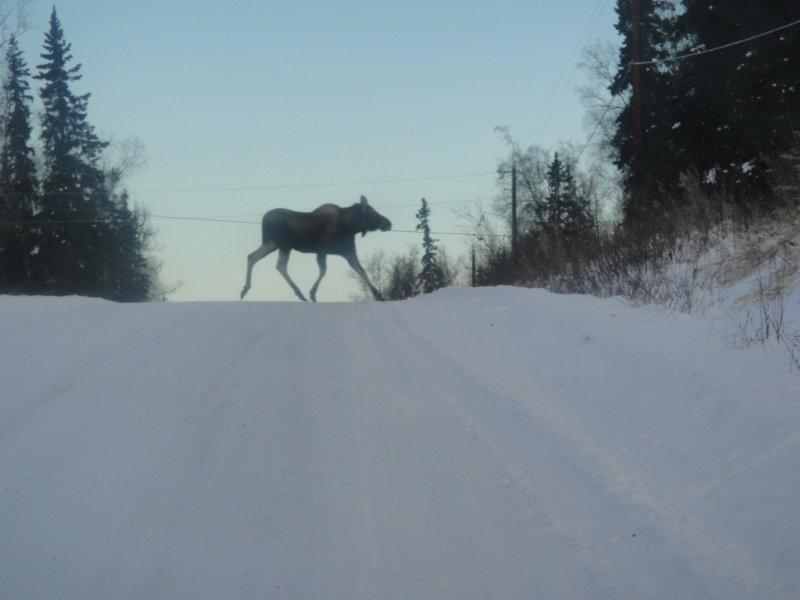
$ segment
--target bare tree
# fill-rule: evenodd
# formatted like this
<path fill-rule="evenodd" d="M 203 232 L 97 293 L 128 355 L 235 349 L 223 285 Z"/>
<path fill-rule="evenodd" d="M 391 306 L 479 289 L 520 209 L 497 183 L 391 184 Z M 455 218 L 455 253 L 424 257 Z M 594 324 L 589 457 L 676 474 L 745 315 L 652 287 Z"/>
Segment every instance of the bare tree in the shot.
<path fill-rule="evenodd" d="M 385 297 L 390 300 L 402 300 L 416 295 L 421 292 L 418 280 L 418 273 L 420 265 L 419 250 L 416 246 L 409 246 L 408 250 L 404 253 L 388 255 L 385 251 L 379 250 L 369 256 L 364 262 L 364 267 L 376 287 L 381 290 Z M 437 262 L 442 272 L 444 287 L 460 284 L 465 271 L 463 258 L 454 259 L 450 257 L 445 247 L 438 247 Z M 351 278 L 359 285 L 359 292 L 351 295 L 352 300 L 359 300 L 371 298 L 371 292 L 358 277 L 351 274 Z"/>
<path fill-rule="evenodd" d="M 388 285 L 388 281 L 387 258 L 386 253 L 382 248 L 367 256 L 364 262 L 364 268 L 373 284 L 380 290 L 385 290 Z M 358 286 L 358 292 L 350 295 L 352 300 L 372 299 L 372 292 L 361 277 L 352 271 L 348 271 L 348 275 Z"/>
<path fill-rule="evenodd" d="M 151 283 L 148 301 L 166 301 L 167 297 L 183 286 L 183 281 L 167 283 L 161 278 L 161 272 L 164 262 L 156 255 L 164 248 L 156 243 L 157 229 L 153 227 L 150 217 L 150 210 L 137 202 L 134 206 L 133 212 L 139 224 L 139 232 L 141 248 L 146 260 L 147 275 Z"/>
<path fill-rule="evenodd" d="M 445 247 L 441 246 L 438 252 L 438 261 L 442 276 L 443 287 L 453 286 L 461 283 L 461 277 L 464 272 L 464 257 L 459 257 L 455 259 L 451 258 Z"/>
<path fill-rule="evenodd" d="M 509 157 L 501 162 L 498 166 L 498 184 L 501 190 L 494 202 L 493 207 L 495 214 L 510 225 L 511 197 L 511 179 L 508 174 L 515 165 L 517 173 L 517 180 L 518 220 L 520 228 L 524 230 L 530 226 L 532 215 L 530 208 L 544 201 L 547 194 L 546 183 L 546 173 L 550 158 L 549 152 L 541 147 L 534 145 L 524 148 L 513 137 L 508 127 L 496 127 L 495 130 L 507 144 L 510 150 Z"/>
<path fill-rule="evenodd" d="M 579 88 L 579 96 L 585 110 L 584 125 L 588 132 L 595 132 L 589 148 L 596 156 L 608 162 L 613 162 L 616 157 L 615 150 L 611 143 L 615 130 L 616 119 L 620 113 L 629 103 L 629 95 L 627 91 L 619 95 L 613 95 L 609 90 L 617 71 L 618 49 L 608 41 L 596 41 L 588 47 L 579 66 L 587 73 L 589 83 Z"/>
<path fill-rule="evenodd" d="M 477 202 L 473 205 L 460 207 L 452 210 L 462 223 L 464 229 L 472 234 L 473 243 L 478 264 L 485 264 L 489 257 L 497 255 L 505 251 L 510 251 L 510 236 L 499 232 L 497 220 L 486 209 L 481 203 Z"/>
<path fill-rule="evenodd" d="M 101 169 L 106 177 L 106 183 L 109 193 L 114 194 L 124 178 L 144 167 L 146 163 L 144 145 L 137 137 L 129 137 L 122 140 L 109 139 L 101 160 Z"/>
<path fill-rule="evenodd" d="M 609 210 L 616 211 L 621 201 L 623 175 L 614 165 L 617 155 L 612 139 L 616 130 L 617 117 L 630 101 L 628 91 L 615 96 L 609 90 L 618 68 L 618 49 L 609 41 L 595 41 L 586 50 L 580 66 L 588 75 L 589 83 L 579 88 L 578 92 L 585 111 L 584 127 L 590 137 L 585 155 L 590 158 L 588 172 L 596 185 L 596 198 L 605 198 L 605 206 L 596 205 L 595 210 L 598 219 Z"/>
<path fill-rule="evenodd" d="M 0 48 L 3 48 L 12 38 L 17 37 L 29 29 L 28 12 L 28 8 L 33 0 L 0 0 Z M 0 112 L 5 113 L 7 99 L 4 93 L 0 95 Z M 38 155 L 36 160 L 39 161 Z"/>
<path fill-rule="evenodd" d="M 28 14 L 32 0 L 0 0 L 0 48 L 7 44 L 10 39 L 18 36 L 28 30 L 29 26 Z"/>

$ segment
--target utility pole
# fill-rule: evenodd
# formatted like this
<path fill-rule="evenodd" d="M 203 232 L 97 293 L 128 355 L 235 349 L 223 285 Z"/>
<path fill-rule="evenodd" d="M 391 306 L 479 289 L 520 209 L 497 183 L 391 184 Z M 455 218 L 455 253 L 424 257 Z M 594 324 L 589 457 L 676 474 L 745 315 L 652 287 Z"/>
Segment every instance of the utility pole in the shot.
<path fill-rule="evenodd" d="M 512 177 L 511 191 L 512 195 L 511 200 L 511 245 L 512 263 L 516 267 L 518 256 L 518 232 L 517 209 L 517 180 L 516 151 L 512 159 L 512 168 L 510 172 Z M 510 171 L 500 171 L 500 174 L 507 175 Z"/>
<path fill-rule="evenodd" d="M 515 267 L 518 262 L 518 236 L 517 213 L 517 181 L 516 160 L 512 166 L 511 175 L 512 173 L 512 221 L 511 225 L 512 231 L 512 238 L 511 242 L 512 248 L 512 262 Z"/>
<path fill-rule="evenodd" d="M 632 189 L 634 201 L 638 201 L 641 189 L 641 149 L 643 125 L 642 120 L 641 81 L 641 70 L 644 65 L 632 64 L 632 91 L 633 113 L 633 144 L 632 177 Z M 631 38 L 633 63 L 642 62 L 641 16 L 641 0 L 632 0 L 631 7 L 631 19 L 632 25 Z"/>
<path fill-rule="evenodd" d="M 471 249 L 471 286 L 476 288 L 476 256 L 475 243 L 473 242 Z"/>

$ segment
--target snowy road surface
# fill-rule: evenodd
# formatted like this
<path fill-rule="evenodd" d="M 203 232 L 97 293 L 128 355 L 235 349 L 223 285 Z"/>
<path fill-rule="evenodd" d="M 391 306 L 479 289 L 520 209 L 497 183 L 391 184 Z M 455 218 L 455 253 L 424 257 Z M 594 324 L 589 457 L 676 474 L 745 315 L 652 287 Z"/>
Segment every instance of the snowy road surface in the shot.
<path fill-rule="evenodd" d="M 541 290 L 498 289 L 448 291 L 401 304 L 202 303 L 126 305 L 76 298 L 0 298 L 0 595 L 5 598 L 206 598 L 389 599 L 800 598 L 800 380 L 776 353 L 725 348 L 702 317 L 670 316 L 658 310 L 625 308 L 620 300 L 551 295 Z"/>

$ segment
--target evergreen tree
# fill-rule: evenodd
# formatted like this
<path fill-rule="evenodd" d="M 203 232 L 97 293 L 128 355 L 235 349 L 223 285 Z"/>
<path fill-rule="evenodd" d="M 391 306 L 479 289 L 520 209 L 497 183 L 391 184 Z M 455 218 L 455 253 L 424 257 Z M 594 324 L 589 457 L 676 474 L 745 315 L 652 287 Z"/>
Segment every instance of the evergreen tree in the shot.
<path fill-rule="evenodd" d="M 31 258 L 37 252 L 35 235 L 31 225 L 35 212 L 37 183 L 33 149 L 30 144 L 31 132 L 30 116 L 29 71 L 16 41 L 14 37 L 9 40 L 6 55 L 7 74 L 3 85 L 6 107 L 2 125 L 2 149 L 0 153 L 0 221 L 15 221 L 21 223 L 13 225 L 0 225 L 0 291 L 29 291 L 31 284 Z"/>
<path fill-rule="evenodd" d="M 594 223 L 589 196 L 579 189 L 571 164 L 566 164 L 564 170 L 564 179 L 562 209 L 562 232 L 568 235 L 584 232 L 594 227 Z"/>
<path fill-rule="evenodd" d="M 123 192 L 116 200 L 116 207 L 114 219 L 114 250 L 110 259 L 110 267 L 109 298 L 121 301 L 145 301 L 150 299 L 157 286 L 157 274 L 153 270 L 153 264 L 146 253 L 149 247 L 149 238 L 152 234 L 147 226 L 145 213 L 129 209 L 127 193 Z"/>
<path fill-rule="evenodd" d="M 642 134 L 636 157 L 633 135 L 637 115 L 635 103 L 629 103 L 619 115 L 613 143 L 625 180 L 624 216 L 627 222 L 640 222 L 659 218 L 660 199 L 679 197 L 680 173 L 695 171 L 712 183 L 739 190 L 740 202 L 764 202 L 765 194 L 746 194 L 747 189 L 766 189 L 769 174 L 764 156 L 780 154 L 793 144 L 793 133 L 800 128 L 800 71 L 796 64 L 800 49 L 800 38 L 795 30 L 788 30 L 684 60 L 634 67 L 633 0 L 617 0 L 618 30 L 623 36 L 618 72 L 610 90 L 615 94 L 630 96 L 632 76 L 637 72 L 640 79 L 639 103 Z M 800 19 L 800 4 L 794 0 L 751 1 L 747 0 L 684 0 L 679 11 L 668 0 L 638 0 L 640 26 L 637 31 L 642 60 L 665 59 L 677 54 L 723 46 Z M 638 177 L 634 180 L 634 161 Z"/>
<path fill-rule="evenodd" d="M 80 79 L 80 64 L 71 67 L 71 45 L 66 41 L 54 6 L 50 19 L 50 27 L 45 36 L 43 60 L 36 78 L 43 82 L 40 94 L 44 107 L 41 121 L 44 164 L 41 219 L 45 222 L 39 259 L 42 291 L 59 294 L 68 293 L 104 295 L 103 270 L 109 267 L 105 258 L 114 242 L 114 235 L 105 219 L 113 208 L 109 201 L 102 170 L 98 166 L 100 154 L 107 144 L 99 139 L 86 119 L 89 94 L 74 95 L 69 84 Z"/>
<path fill-rule="evenodd" d="M 572 166 L 560 158 L 559 154 L 555 153 L 554 157 L 547 170 L 546 176 L 547 184 L 547 194 L 544 200 L 535 207 L 537 229 L 546 233 L 571 234 L 583 231 L 592 226 L 592 220 L 588 197 L 579 191 Z"/>
<path fill-rule="evenodd" d="M 634 0 L 618 0 L 616 8 L 618 17 L 616 28 L 624 40 L 620 50 L 618 71 L 609 89 L 615 95 L 631 98 L 617 118 L 617 127 L 612 143 L 616 151 L 616 164 L 623 171 L 625 192 L 623 210 L 626 221 L 635 221 L 652 217 L 658 206 L 659 197 L 673 190 L 678 181 L 676 167 L 681 164 L 680 124 L 676 115 L 675 104 L 677 99 L 671 65 L 632 65 L 638 60 L 663 59 L 672 54 L 675 42 L 674 31 L 674 3 L 667 0 L 637 0 L 639 28 L 634 31 Z M 635 76 L 640 81 L 638 103 L 632 97 L 632 83 Z M 642 134 L 637 148 L 634 134 L 638 120 Z"/>
<path fill-rule="evenodd" d="M 548 191 L 545 201 L 537 207 L 537 220 L 540 229 L 549 233 L 561 231 L 563 222 L 566 200 L 567 175 L 564 164 L 560 159 L 558 153 L 555 153 L 553 161 L 549 165 L 546 175 Z"/>
<path fill-rule="evenodd" d="M 704 175 L 714 168 L 717 183 L 742 184 L 764 188 L 766 184 L 766 166 L 761 160 L 762 156 L 783 153 L 794 141 L 792 133 L 800 129 L 800 80 L 797 58 L 800 54 L 800 37 L 796 29 L 770 35 L 716 52 L 682 61 L 677 78 L 685 107 L 681 120 L 686 128 L 685 140 L 690 159 L 690 167 Z M 686 40 L 690 50 L 716 47 L 760 33 L 800 19 L 800 4 L 795 0 L 772 0 L 768 2 L 754 2 L 747 0 L 684 0 L 685 10 L 678 20 L 679 35 Z M 747 196 L 763 198 L 763 194 Z"/>
<path fill-rule="evenodd" d="M 430 214 L 430 208 L 425 198 L 421 199 L 421 207 L 416 214 L 418 222 L 415 230 L 423 232 L 423 239 L 422 246 L 423 250 L 422 263 L 422 267 L 419 278 L 422 289 L 424 293 L 429 293 L 439 288 L 443 287 L 443 276 L 438 264 L 436 254 L 437 254 L 436 241 L 438 241 L 431 238 L 429 222 Z"/>

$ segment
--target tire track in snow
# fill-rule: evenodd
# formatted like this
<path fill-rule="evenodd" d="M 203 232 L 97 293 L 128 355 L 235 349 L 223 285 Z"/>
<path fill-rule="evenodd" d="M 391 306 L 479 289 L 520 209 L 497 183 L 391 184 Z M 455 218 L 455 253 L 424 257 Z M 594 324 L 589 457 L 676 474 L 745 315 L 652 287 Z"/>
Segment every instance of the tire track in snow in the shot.
<path fill-rule="evenodd" d="M 183 472 L 175 473 L 185 481 L 177 490 L 181 494 L 172 498 L 172 502 L 165 512 L 168 516 L 160 533 L 161 540 L 153 557 L 143 597 L 163 597 L 168 595 L 185 593 L 186 580 L 181 580 L 181 573 L 170 572 L 174 556 L 191 551 L 185 544 L 186 530 L 197 525 L 195 511 L 197 505 L 204 503 L 202 483 L 207 474 L 212 448 L 219 451 L 220 438 L 225 422 L 224 415 L 235 407 L 236 390 L 230 386 L 241 380 L 251 381 L 254 373 L 252 357 L 256 355 L 266 330 L 274 330 L 279 317 L 273 314 L 267 327 L 262 322 L 253 328 L 252 314 L 237 315 L 238 324 L 228 319 L 225 331 L 220 331 L 203 360 L 203 376 L 201 386 L 196 383 L 186 388 L 180 401 L 191 403 L 191 420 L 184 424 L 192 429 L 191 442 L 184 452 L 180 466 Z M 282 341 L 278 338 L 269 343 L 277 345 Z M 249 352 L 243 355 L 241 348 L 247 348 Z"/>
<path fill-rule="evenodd" d="M 406 336 L 424 364 L 437 365 L 443 380 L 450 382 L 451 414 L 475 444 L 491 459 L 498 470 L 505 473 L 510 486 L 521 488 L 531 499 L 532 503 L 562 538 L 575 559 L 574 564 L 596 588 L 599 597 L 618 598 L 707 598 L 709 593 L 702 581 L 692 578 L 686 564 L 664 552 L 653 532 L 630 519 L 609 497 L 596 476 L 574 460 L 572 452 L 545 424 L 531 419 L 516 402 L 493 387 L 489 387 L 413 331 L 411 324 L 398 315 L 402 324 L 398 329 Z"/>
<path fill-rule="evenodd" d="M 754 555 L 734 543 L 710 532 L 700 521 L 675 511 L 668 498 L 659 497 L 655 488 L 598 449 L 600 445 L 577 430 L 554 404 L 541 396 L 531 400 L 522 389 L 515 389 L 492 377 L 488 370 L 467 362 L 458 354 L 422 334 L 403 316 L 404 330 L 431 353 L 430 362 L 450 365 L 456 373 L 461 373 L 477 387 L 483 389 L 500 403 L 513 407 L 520 419 L 528 422 L 550 440 L 553 448 L 558 448 L 563 457 L 585 481 L 593 481 L 608 497 L 615 498 L 619 511 L 627 513 L 631 522 L 650 531 L 658 538 L 657 544 L 667 549 L 693 576 L 706 593 L 721 600 L 745 594 L 751 598 L 770 598 L 782 596 L 786 592 L 775 583 L 778 579 L 770 574 L 770 568 Z M 720 571 L 722 564 L 727 569 L 723 577 Z M 515 471 L 524 479 L 525 470 Z M 514 459 L 506 452 L 510 465 Z M 467 421 L 477 427 L 475 419 Z M 493 415 L 486 411 L 487 418 Z"/>
<path fill-rule="evenodd" d="M 603 597 L 608 590 L 583 559 L 576 559 L 576 544 L 563 529 L 553 528 L 542 514 L 541 500 L 517 485 L 509 485 L 508 465 L 499 461 L 481 444 L 475 442 L 474 434 L 453 419 L 452 398 L 476 392 L 459 384 L 465 374 L 445 370 L 412 340 L 396 318 L 395 308 L 387 306 L 363 312 L 361 326 L 371 332 L 371 337 L 381 340 L 383 350 L 377 353 L 367 337 L 360 342 L 368 349 L 354 355 L 380 385 L 362 384 L 361 396 L 374 396 L 378 404 L 364 423 L 361 444 L 377 454 L 390 452 L 395 460 L 385 467 L 377 457 L 365 466 L 367 484 L 362 490 L 366 507 L 381 517 L 369 517 L 367 547 L 383 547 L 390 540 L 389 555 L 375 552 L 376 581 L 382 583 L 396 575 L 381 570 L 381 564 L 398 557 L 392 555 L 392 548 L 414 546 L 427 562 L 439 564 L 442 572 L 459 572 L 458 579 L 439 578 L 440 583 L 424 581 L 420 588 L 408 587 L 403 597 L 525 597 L 537 588 L 541 598 L 570 598 Z M 453 557 L 426 556 L 426 549 L 437 546 L 439 536 L 458 549 Z M 424 569 L 405 558 L 401 571 L 430 576 Z M 403 531 L 392 531 L 385 520 L 402 514 Z M 380 597 L 384 591 L 378 587 L 365 587 L 363 597 Z M 393 477 L 388 483 L 379 474 L 383 465 Z M 402 498 L 414 511 L 385 497 Z M 385 428 L 386 419 L 399 421 L 398 426 Z M 384 531 L 374 531 L 374 522 L 384 524 Z M 447 510 L 449 504 L 458 510 Z"/>

